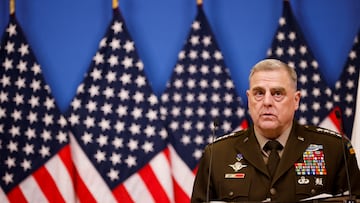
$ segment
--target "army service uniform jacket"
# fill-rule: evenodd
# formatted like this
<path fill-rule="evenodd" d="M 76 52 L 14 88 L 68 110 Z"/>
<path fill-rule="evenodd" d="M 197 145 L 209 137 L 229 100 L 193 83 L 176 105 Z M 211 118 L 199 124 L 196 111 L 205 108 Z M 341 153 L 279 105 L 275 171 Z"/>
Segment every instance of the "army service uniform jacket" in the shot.
<path fill-rule="evenodd" d="M 348 139 L 342 141 L 341 136 L 325 129 L 321 128 L 306 126 L 302 126 L 294 122 L 292 129 L 273 179 L 270 178 L 260 147 L 254 134 L 253 127 L 224 136 L 206 147 L 195 178 L 191 200 L 192 203 L 199 202 L 205 202 L 206 200 L 238 202 L 245 201 L 259 201 L 294 202 L 317 195 L 325 193 L 336 195 L 348 190 L 348 185 L 345 166 L 343 149 L 342 143 L 344 143 L 346 158 L 349 170 L 352 194 L 359 197 L 360 193 L 360 174 L 354 151 Z M 209 175 L 207 175 L 211 166 L 210 182 L 208 182 Z M 212 160 L 210 165 L 211 150 L 212 152 Z"/>

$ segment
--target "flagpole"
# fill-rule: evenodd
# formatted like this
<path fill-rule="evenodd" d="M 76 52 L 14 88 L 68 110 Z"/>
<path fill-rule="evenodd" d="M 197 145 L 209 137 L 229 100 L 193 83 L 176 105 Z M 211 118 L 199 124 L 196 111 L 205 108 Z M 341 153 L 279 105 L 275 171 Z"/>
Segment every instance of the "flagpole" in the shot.
<path fill-rule="evenodd" d="M 112 0 L 112 8 L 114 9 L 118 8 L 119 1 L 117 0 Z"/>
<path fill-rule="evenodd" d="M 14 14 L 15 12 L 15 0 L 10 0 L 9 3 L 10 1 L 9 5 L 10 9 L 10 15 Z"/>

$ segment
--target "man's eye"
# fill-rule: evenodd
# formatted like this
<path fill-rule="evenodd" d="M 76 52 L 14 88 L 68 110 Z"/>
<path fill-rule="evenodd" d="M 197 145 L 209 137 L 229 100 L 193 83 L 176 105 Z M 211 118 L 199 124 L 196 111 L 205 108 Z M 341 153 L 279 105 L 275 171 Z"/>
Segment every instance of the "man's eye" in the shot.
<path fill-rule="evenodd" d="M 254 96 L 256 100 L 260 100 L 264 97 L 264 93 L 260 91 L 258 91 L 254 93 Z"/>

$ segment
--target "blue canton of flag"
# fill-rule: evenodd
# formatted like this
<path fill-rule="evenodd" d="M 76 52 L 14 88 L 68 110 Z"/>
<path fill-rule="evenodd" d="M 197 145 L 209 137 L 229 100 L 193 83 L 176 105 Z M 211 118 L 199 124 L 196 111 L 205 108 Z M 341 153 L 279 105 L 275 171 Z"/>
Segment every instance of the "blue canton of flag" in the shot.
<path fill-rule="evenodd" d="M 172 168 L 175 181 L 183 191 L 175 191 L 175 194 L 185 194 L 189 197 L 179 197 L 182 195 L 176 195 L 176 202 L 186 202 L 190 196 L 193 182 L 188 180 L 193 180 L 196 167 L 206 145 L 212 141 L 212 132 L 214 121 L 219 121 L 219 127 L 214 134 L 219 135 L 230 132 L 241 125 L 245 117 L 245 111 L 242 105 L 240 97 L 236 93 L 235 87 L 228 70 L 225 65 L 222 54 L 219 49 L 201 5 L 199 5 L 196 18 L 193 22 L 190 32 L 183 48 L 179 54 L 178 59 L 170 80 L 167 84 L 166 90 L 161 97 L 161 113 L 164 119 L 175 154 L 171 159 L 172 164 L 177 167 Z"/>
<path fill-rule="evenodd" d="M 273 40 L 272 45 L 267 54 L 268 58 L 274 58 L 279 59 L 286 63 L 291 67 L 295 68 L 298 76 L 298 88 L 301 92 L 301 97 L 299 109 L 295 116 L 301 124 L 307 124 L 320 125 L 327 117 L 333 108 L 334 106 L 332 99 L 332 90 L 327 86 L 326 82 L 322 79 L 318 63 L 315 59 L 306 43 L 305 39 L 292 12 L 289 1 L 284 1 L 283 13 L 279 20 L 279 25 Z"/>
<path fill-rule="evenodd" d="M 74 202 L 74 197 L 71 175 L 72 162 L 71 162 L 67 124 L 65 117 L 61 114 L 51 94 L 50 88 L 46 83 L 42 75 L 41 67 L 37 62 L 33 53 L 14 14 L 12 14 L 1 42 L 0 53 L 0 62 L 1 66 L 0 79 L 0 182 L 1 189 L 0 196 L 0 202 Z"/>
<path fill-rule="evenodd" d="M 360 44 L 359 42 L 360 34 L 359 32 L 354 41 L 353 46 L 347 58 L 347 60 L 340 77 L 336 83 L 333 98 L 334 96 L 334 101 L 336 106 L 340 107 L 342 114 L 343 132 L 351 139 L 354 121 L 355 113 L 358 83 L 359 78 L 360 60 Z"/>
<path fill-rule="evenodd" d="M 82 84 L 78 87 L 76 96 L 71 103 L 71 107 L 67 114 L 75 138 L 72 144 L 76 152 L 74 156 L 77 169 L 86 188 L 91 193 L 87 194 L 80 192 L 79 199 L 87 201 L 90 195 L 97 202 L 170 202 L 172 198 L 172 193 L 164 190 L 172 189 L 172 185 L 162 185 L 167 177 L 171 180 L 170 171 L 166 171 L 167 161 L 152 163 L 156 156 L 165 150 L 167 146 L 167 133 L 160 119 L 158 100 L 148 83 L 143 70 L 143 64 L 136 52 L 135 45 L 128 32 L 123 19 L 118 8 L 113 11 L 113 18 L 105 36 L 101 41 L 97 52 L 93 59 L 89 70 Z M 149 170 L 141 173 L 144 168 Z"/>

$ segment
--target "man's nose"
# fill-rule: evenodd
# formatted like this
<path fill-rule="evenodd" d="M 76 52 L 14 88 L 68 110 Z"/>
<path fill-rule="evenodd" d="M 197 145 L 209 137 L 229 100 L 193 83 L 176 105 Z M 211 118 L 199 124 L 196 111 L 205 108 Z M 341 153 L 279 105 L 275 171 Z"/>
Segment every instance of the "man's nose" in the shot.
<path fill-rule="evenodd" d="M 270 92 L 266 92 L 264 96 L 264 101 L 263 99 L 264 105 L 272 105 L 273 102 L 273 98 L 271 93 Z"/>

